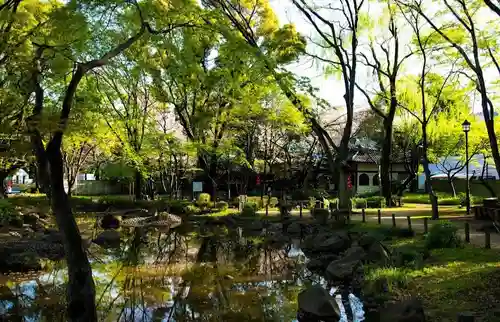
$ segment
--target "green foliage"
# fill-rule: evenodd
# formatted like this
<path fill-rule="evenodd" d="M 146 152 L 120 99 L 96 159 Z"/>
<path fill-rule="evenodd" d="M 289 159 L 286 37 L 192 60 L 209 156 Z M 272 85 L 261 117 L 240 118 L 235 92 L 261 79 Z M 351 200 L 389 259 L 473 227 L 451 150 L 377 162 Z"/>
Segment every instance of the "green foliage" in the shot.
<path fill-rule="evenodd" d="M 366 202 L 367 208 L 384 208 L 385 206 L 385 198 L 380 196 L 374 196 L 366 198 Z"/>
<path fill-rule="evenodd" d="M 16 210 L 14 206 L 6 199 L 0 199 L 0 224 L 5 226 L 6 225 L 10 225 L 18 227 L 22 227 L 23 222 L 22 217 Z"/>
<path fill-rule="evenodd" d="M 228 209 L 229 207 L 228 203 L 224 201 L 218 201 L 217 203 L 216 201 L 215 208 L 216 208 L 220 211 L 224 211 Z"/>
<path fill-rule="evenodd" d="M 244 206 L 241 215 L 244 217 L 256 217 L 257 215 L 256 210 L 257 212 L 257 204 L 252 202 L 247 202 Z"/>
<path fill-rule="evenodd" d="M 197 199 L 196 205 L 201 208 L 206 208 L 210 206 L 210 202 L 211 198 L 210 194 L 206 193 L 200 193 Z"/>
<path fill-rule="evenodd" d="M 201 209 L 195 205 L 191 204 L 189 204 L 184 207 L 184 214 L 189 215 L 197 215 L 201 213 Z"/>
<path fill-rule="evenodd" d="M 454 248 L 461 247 L 463 244 L 457 232 L 458 231 L 457 227 L 450 222 L 446 221 L 441 221 L 431 227 L 428 233 L 425 238 L 425 245 L 427 249 L 448 248 Z"/>
<path fill-rule="evenodd" d="M 367 200 L 364 198 L 353 198 L 352 197 L 351 202 L 353 209 L 360 209 L 367 208 Z"/>

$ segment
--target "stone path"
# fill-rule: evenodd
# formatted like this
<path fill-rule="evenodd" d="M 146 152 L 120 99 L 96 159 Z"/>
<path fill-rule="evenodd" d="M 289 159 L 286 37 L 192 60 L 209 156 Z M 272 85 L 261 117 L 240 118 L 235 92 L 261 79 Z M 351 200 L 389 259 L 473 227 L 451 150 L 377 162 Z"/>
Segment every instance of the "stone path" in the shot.
<path fill-rule="evenodd" d="M 485 233 L 477 230 L 479 228 L 484 224 L 484 222 L 474 221 L 470 222 L 470 240 L 473 245 L 480 247 L 485 247 Z M 412 219 L 412 227 L 416 232 L 423 233 L 424 231 L 424 219 Z M 500 234 L 494 233 L 490 233 L 491 249 L 500 249 Z M 458 231 L 462 238 L 465 238 L 465 233 L 464 226 L 466 221 L 458 220 L 452 222 L 459 227 L 459 231 Z M 407 218 L 405 217 L 396 217 L 396 225 L 399 227 L 408 227 Z M 392 226 L 392 217 L 383 216 L 381 219 L 381 224 Z M 377 216 L 365 216 L 368 223 L 377 223 Z M 361 215 L 354 215 L 350 218 L 354 221 L 361 221 L 362 219 Z M 429 228 L 437 222 L 429 219 L 428 224 Z"/>

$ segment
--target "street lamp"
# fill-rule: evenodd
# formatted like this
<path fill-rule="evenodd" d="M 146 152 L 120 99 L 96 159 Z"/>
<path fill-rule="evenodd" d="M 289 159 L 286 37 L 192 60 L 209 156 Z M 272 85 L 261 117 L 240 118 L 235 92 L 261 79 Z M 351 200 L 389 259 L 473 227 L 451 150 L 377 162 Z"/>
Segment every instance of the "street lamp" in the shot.
<path fill-rule="evenodd" d="M 466 207 L 467 215 L 470 215 L 470 195 L 469 174 L 469 166 L 468 145 L 468 133 L 470 130 L 471 124 L 466 119 L 462 124 L 462 128 L 465 134 L 466 154 L 466 203 Z"/>

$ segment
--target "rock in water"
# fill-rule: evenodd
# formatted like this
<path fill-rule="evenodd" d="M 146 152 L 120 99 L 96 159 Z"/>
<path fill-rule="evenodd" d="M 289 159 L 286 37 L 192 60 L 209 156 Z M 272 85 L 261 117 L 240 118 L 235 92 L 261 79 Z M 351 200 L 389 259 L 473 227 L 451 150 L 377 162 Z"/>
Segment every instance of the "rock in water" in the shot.
<path fill-rule="evenodd" d="M 300 223 L 296 222 L 291 222 L 287 228 L 287 233 L 291 235 L 297 235 L 301 233 L 302 227 Z"/>
<path fill-rule="evenodd" d="M 42 269 L 41 260 L 39 256 L 35 253 L 30 251 L 15 253 L 4 253 L 0 258 L 0 272 L 20 272 L 37 271 Z"/>
<path fill-rule="evenodd" d="M 32 225 L 36 225 L 39 219 L 39 215 L 35 213 L 28 213 L 22 216 L 24 224 Z"/>
<path fill-rule="evenodd" d="M 118 229 L 120 226 L 120 220 L 112 215 L 110 214 L 108 214 L 104 216 L 101 221 L 101 228 L 106 229 Z"/>
<path fill-rule="evenodd" d="M 352 261 L 350 260 L 358 261 L 362 261 L 366 258 L 366 254 L 362 247 L 357 246 L 353 246 L 346 250 L 342 256 L 344 261 Z"/>
<path fill-rule="evenodd" d="M 301 292 L 298 296 L 298 312 L 297 317 L 299 321 L 338 321 L 340 317 L 340 310 L 334 298 L 322 287 L 315 285 Z"/>
<path fill-rule="evenodd" d="M 380 321 L 403 322 L 426 322 L 424 311 L 422 305 L 422 303 L 418 300 L 413 298 L 408 300 L 392 304 L 385 309 L 381 312 Z"/>
<path fill-rule="evenodd" d="M 98 235 L 93 241 L 95 243 L 103 247 L 119 247 L 120 245 L 121 237 L 119 232 L 115 230 L 106 230 Z"/>
<path fill-rule="evenodd" d="M 328 281 L 340 281 L 351 280 L 357 268 L 362 265 L 360 260 L 355 260 L 347 258 L 343 258 L 338 260 L 332 261 L 328 266 L 325 273 Z"/>

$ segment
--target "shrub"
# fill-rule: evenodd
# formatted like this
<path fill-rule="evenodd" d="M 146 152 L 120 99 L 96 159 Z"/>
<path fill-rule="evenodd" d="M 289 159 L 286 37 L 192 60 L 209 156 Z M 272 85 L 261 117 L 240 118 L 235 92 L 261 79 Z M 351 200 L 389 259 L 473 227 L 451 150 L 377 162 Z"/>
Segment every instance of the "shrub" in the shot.
<path fill-rule="evenodd" d="M 201 211 L 202 210 L 195 205 L 191 204 L 184 206 L 184 213 L 188 215 L 196 215 L 200 213 Z"/>
<path fill-rule="evenodd" d="M 447 221 L 441 221 L 431 227 L 428 233 L 425 238 L 425 245 L 427 249 L 448 248 L 456 248 L 461 246 L 462 242 L 460 238 L 457 233 L 458 228 L 451 223 Z"/>
<path fill-rule="evenodd" d="M 167 202 L 166 209 L 172 214 L 174 214 L 179 215 L 184 213 L 187 206 L 190 205 L 190 202 L 182 200 L 172 200 Z"/>
<path fill-rule="evenodd" d="M 219 211 L 227 210 L 229 207 L 228 203 L 224 201 L 220 201 L 215 204 L 215 208 L 219 209 Z"/>
<path fill-rule="evenodd" d="M 210 194 L 206 193 L 200 193 L 197 199 L 197 203 L 196 201 L 197 206 L 201 208 L 205 208 L 210 206 Z"/>
<path fill-rule="evenodd" d="M 366 204 L 367 208 L 381 208 L 385 207 L 385 198 L 380 196 L 374 196 L 366 198 Z"/>
<path fill-rule="evenodd" d="M 256 210 L 256 204 L 254 203 L 247 202 L 244 206 L 241 215 L 244 217 L 254 217 L 257 215 Z"/>
<path fill-rule="evenodd" d="M 351 199 L 352 207 L 356 209 L 360 209 L 367 208 L 367 200 L 364 198 L 353 198 Z"/>
<path fill-rule="evenodd" d="M 392 254 L 391 257 L 393 265 L 397 267 L 407 267 L 415 269 L 420 269 L 423 265 L 423 261 L 429 256 L 429 252 L 426 248 L 422 247 L 408 246 L 404 246 L 395 249 Z"/>
<path fill-rule="evenodd" d="M 264 202 L 265 204 L 269 203 L 269 207 L 273 208 L 277 206 L 279 202 L 278 198 L 276 197 L 272 197 L 268 200 L 267 196 L 265 199 L 264 197 Z"/>
<path fill-rule="evenodd" d="M 17 212 L 14 206 L 8 200 L 4 199 L 0 199 L 0 224 L 3 225 L 12 225 L 18 227 L 22 227 L 23 223 L 23 219 L 21 215 Z"/>

